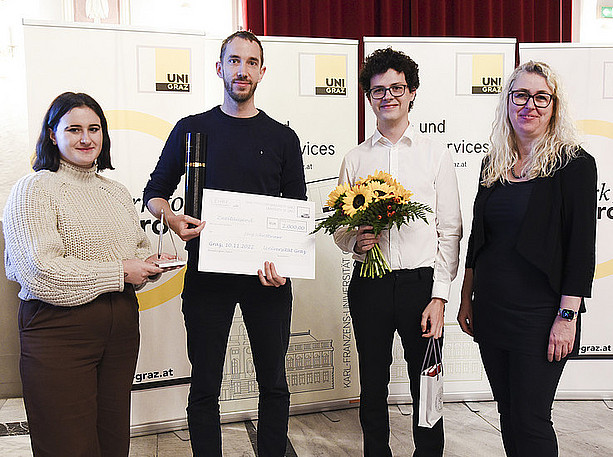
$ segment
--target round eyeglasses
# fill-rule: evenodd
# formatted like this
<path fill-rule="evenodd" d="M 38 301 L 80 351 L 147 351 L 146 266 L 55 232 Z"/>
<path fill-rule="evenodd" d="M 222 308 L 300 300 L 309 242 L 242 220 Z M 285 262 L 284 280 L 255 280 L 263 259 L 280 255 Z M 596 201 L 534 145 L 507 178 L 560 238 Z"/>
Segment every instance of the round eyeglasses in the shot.
<path fill-rule="evenodd" d="M 368 93 L 372 99 L 383 99 L 385 96 L 388 90 L 393 97 L 400 97 L 404 95 L 405 91 L 408 86 L 405 84 L 395 84 L 387 88 L 381 86 L 377 86 L 370 89 Z"/>
<path fill-rule="evenodd" d="M 548 93 L 542 92 L 537 93 L 532 95 L 528 92 L 521 90 L 516 91 L 511 91 L 509 95 L 512 103 L 517 106 L 525 106 L 532 98 L 535 108 L 547 108 L 550 104 L 553 99 L 553 95 Z"/>

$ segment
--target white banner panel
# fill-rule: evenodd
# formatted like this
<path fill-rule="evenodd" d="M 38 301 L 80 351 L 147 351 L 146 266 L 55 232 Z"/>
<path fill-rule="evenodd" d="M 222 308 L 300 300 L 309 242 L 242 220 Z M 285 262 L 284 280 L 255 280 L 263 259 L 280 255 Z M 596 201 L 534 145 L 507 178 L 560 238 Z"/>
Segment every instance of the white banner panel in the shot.
<path fill-rule="evenodd" d="M 462 333 L 456 320 L 457 315 L 466 249 L 472 217 L 472 206 L 477 187 L 481 161 L 488 148 L 488 141 L 495 109 L 503 80 L 514 69 L 515 39 L 403 38 L 364 38 L 365 55 L 389 46 L 408 55 L 418 64 L 420 83 L 414 105 L 409 117 L 411 123 L 421 132 L 442 143 L 451 153 L 454 159 L 460 192 L 464 229 L 464 237 L 461 244 L 460 265 L 457 278 L 453 283 L 449 302 L 446 307 L 444 355 L 445 365 L 445 400 L 456 400 L 489 398 L 491 394 L 482 366 L 477 346 L 470 337 Z M 410 395 L 407 381 L 408 377 L 400 338 L 396 336 L 394 347 L 394 360 L 391 371 L 390 394 L 394 400 L 403 401 Z M 365 119 L 366 138 L 374 132 L 376 120 L 366 100 Z M 410 183 L 404 183 L 409 190 Z"/>
<path fill-rule="evenodd" d="M 112 163 L 116 169 L 103 174 L 125 184 L 131 193 L 143 227 L 156 248 L 160 224 L 149 213 L 142 203 L 142 190 L 156 163 L 165 140 L 175 122 L 188 113 L 201 111 L 205 103 L 203 78 L 204 38 L 200 35 L 150 32 L 139 30 L 124 30 L 113 28 L 55 26 L 47 24 L 31 23 L 25 25 L 25 40 L 30 142 L 32 151 L 45 112 L 53 98 L 65 91 L 87 92 L 102 105 L 108 120 L 112 145 Z M 186 353 L 185 335 L 180 297 L 184 269 L 164 274 L 160 280 L 150 284 L 139 293 L 141 332 L 141 347 L 134 384 L 136 388 L 177 383 L 179 387 L 137 391 L 133 394 L 132 425 L 145 428 L 149 423 L 179 422 L 184 424 L 187 387 L 183 380 L 189 379 L 190 367 Z M 183 190 L 180 186 L 170 203 L 175 211 L 183 211 Z M 169 252 L 172 248 L 166 234 L 165 250 Z M 182 246 L 178 246 L 182 257 L 186 256 Z"/>
<path fill-rule="evenodd" d="M 573 116 L 583 134 L 583 147 L 596 159 L 598 172 L 597 247 L 597 266 L 591 299 L 586 300 L 587 312 L 582 315 L 582 332 L 579 360 L 568 363 L 560 384 L 558 397 L 579 398 L 610 398 L 613 393 L 613 333 L 610 326 L 613 321 L 613 310 L 609 300 L 613 292 L 613 244 L 610 240 L 613 236 L 613 159 L 610 152 L 613 147 L 613 45 L 552 44 L 523 44 L 519 45 L 521 63 L 531 60 L 539 60 L 547 63 L 559 74 L 568 97 Z"/>
<path fill-rule="evenodd" d="M 322 219 L 328 194 L 336 185 L 341 162 L 345 152 L 357 145 L 357 40 L 346 40 L 263 37 L 265 74 L 256 92 L 256 105 L 276 120 L 289 125 L 299 136 L 302 149 L 308 197 L 315 202 L 316 221 Z M 343 406 L 359 395 L 357 359 L 346 295 L 349 278 L 353 265 L 350 254 L 342 254 L 329 236 L 319 232 L 316 236 L 316 280 L 292 280 L 294 297 L 291 333 L 286 365 L 293 410 L 311 410 L 332 405 Z M 220 409 L 229 417 L 245 417 L 233 413 L 257 409 L 257 389 L 254 382 L 241 386 L 231 380 L 231 357 L 227 354 Z M 211 106 L 223 102 L 223 81 L 215 74 L 215 62 L 219 57 L 221 40 L 206 39 L 205 94 Z M 229 344 L 243 345 L 247 340 L 238 307 Z M 240 373 L 245 380 L 255 380 L 255 373 Z M 246 366 L 244 360 L 240 360 L 240 366 Z"/>

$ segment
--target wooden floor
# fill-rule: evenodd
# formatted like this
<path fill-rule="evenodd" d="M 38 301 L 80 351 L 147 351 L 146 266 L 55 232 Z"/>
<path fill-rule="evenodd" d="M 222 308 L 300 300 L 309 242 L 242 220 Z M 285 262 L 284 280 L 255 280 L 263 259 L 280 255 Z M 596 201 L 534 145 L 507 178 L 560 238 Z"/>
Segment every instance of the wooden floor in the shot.
<path fill-rule="evenodd" d="M 560 457 L 613 457 L 613 403 L 606 401 L 558 401 L 554 403 L 553 416 L 560 447 Z M 361 436 L 357 408 L 330 412 L 299 415 L 290 417 L 288 457 L 338 457 L 345 456 L 356 457 L 361 455 Z M 444 411 L 446 443 L 444 456 L 449 457 L 504 457 L 499 431 L 498 416 L 493 402 L 446 403 Z M 192 456 L 187 432 L 181 431 L 132 438 L 131 443 L 130 457 L 175 457 Z M 224 457 L 255 457 L 252 440 L 257 424 L 249 421 L 223 425 Z M 413 449 L 411 430 L 410 405 L 406 406 L 390 406 L 391 437 L 390 441 L 394 457 L 411 457 Z M 4 457 L 30 457 L 29 436 L 23 435 L 0 436 L 0 455 Z M 0 400 L 0 429 L 5 422 L 13 424 L 25 419 L 21 399 Z"/>

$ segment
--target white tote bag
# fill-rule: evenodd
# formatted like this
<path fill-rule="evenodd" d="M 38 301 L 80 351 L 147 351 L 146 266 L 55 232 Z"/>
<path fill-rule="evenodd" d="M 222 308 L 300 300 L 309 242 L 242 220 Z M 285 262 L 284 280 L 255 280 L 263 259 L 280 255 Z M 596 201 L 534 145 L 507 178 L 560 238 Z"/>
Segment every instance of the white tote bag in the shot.
<path fill-rule="evenodd" d="M 422 427 L 432 428 L 443 415 L 443 376 L 442 353 L 440 339 L 430 338 L 422 366 L 420 378 L 419 420 L 418 425 Z"/>

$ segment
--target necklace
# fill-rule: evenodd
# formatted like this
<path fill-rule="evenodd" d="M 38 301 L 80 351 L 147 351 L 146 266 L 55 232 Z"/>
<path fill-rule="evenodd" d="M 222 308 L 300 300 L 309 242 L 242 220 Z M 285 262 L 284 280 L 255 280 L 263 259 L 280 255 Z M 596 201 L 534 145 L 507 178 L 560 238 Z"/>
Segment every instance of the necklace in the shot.
<path fill-rule="evenodd" d="M 516 179 L 520 180 L 525 178 L 525 176 L 523 173 L 523 171 L 519 176 L 515 173 L 514 166 L 515 165 L 513 165 L 510 170 L 512 176 Z"/>

